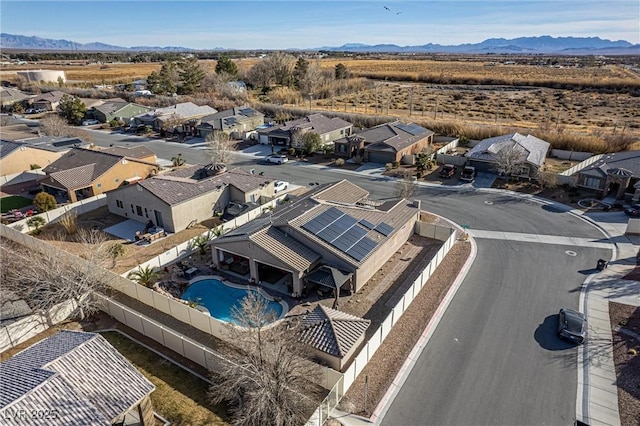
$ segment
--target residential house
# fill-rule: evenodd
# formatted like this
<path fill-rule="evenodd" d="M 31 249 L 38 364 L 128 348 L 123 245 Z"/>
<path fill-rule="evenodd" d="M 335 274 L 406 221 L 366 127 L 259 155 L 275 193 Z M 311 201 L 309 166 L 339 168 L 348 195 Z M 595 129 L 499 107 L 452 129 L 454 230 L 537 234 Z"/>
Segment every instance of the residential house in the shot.
<path fill-rule="evenodd" d="M 76 138 L 56 137 L 39 137 L 16 141 L 0 140 L 0 174 L 3 176 L 16 174 L 36 168 L 42 168 L 56 161 L 73 147 L 85 144 L 82 140 Z"/>
<path fill-rule="evenodd" d="M 38 135 L 38 131 L 24 123 L 20 123 L 18 124 L 13 124 L 0 126 L 0 137 L 5 140 L 15 141 L 24 139 L 33 138 Z"/>
<path fill-rule="evenodd" d="M 223 111 L 204 117 L 200 120 L 200 124 L 196 126 L 198 133 L 201 137 L 205 138 L 214 131 L 221 131 L 231 136 L 235 134 L 242 134 L 264 124 L 264 114 L 247 106 L 242 106 Z"/>
<path fill-rule="evenodd" d="M 339 371 L 343 370 L 364 341 L 366 331 L 371 324 L 370 320 L 358 317 L 318 304 L 315 308 L 302 316 L 301 331 L 300 338 L 302 342 L 311 347 L 313 354 L 333 369 Z"/>
<path fill-rule="evenodd" d="M 117 188 L 130 182 L 147 177 L 158 170 L 155 154 L 143 145 L 131 148 L 113 147 L 101 150 L 75 147 L 42 170 L 48 175 L 40 182 L 45 192 L 62 195 L 71 202 L 75 202 L 79 199 L 98 195 Z"/>
<path fill-rule="evenodd" d="M 577 172 L 577 178 L 576 185 L 584 188 L 593 190 L 603 196 L 611 196 L 616 199 L 620 199 L 624 198 L 625 194 L 632 194 L 633 200 L 637 202 L 640 197 L 640 151 L 627 151 L 605 154 L 595 161 Z"/>
<path fill-rule="evenodd" d="M 286 147 L 303 148 L 295 139 L 294 135 L 297 131 L 301 134 L 309 132 L 313 132 L 319 135 L 323 145 L 332 144 L 335 140 L 346 137 L 352 133 L 353 125 L 339 117 L 329 118 L 322 114 L 316 113 L 300 119 L 289 121 L 281 125 L 260 129 L 258 131 L 259 143 Z"/>
<path fill-rule="evenodd" d="M 385 123 L 344 138 L 335 141 L 335 154 L 340 157 L 347 158 L 358 157 L 364 161 L 382 164 L 400 162 L 404 156 L 418 153 L 433 143 L 434 132 L 413 123 L 406 124 L 399 121 Z"/>
<path fill-rule="evenodd" d="M 170 232 L 178 232 L 187 228 L 190 224 L 200 222 L 223 212 L 230 202 L 243 203 L 258 203 L 265 202 L 273 198 L 274 194 L 273 180 L 257 174 L 253 174 L 238 168 L 227 171 L 226 166 L 218 164 L 185 166 L 169 173 L 153 176 L 129 186 L 125 186 L 107 194 L 108 209 L 112 213 L 145 223 L 150 221 Z"/>
<path fill-rule="evenodd" d="M 108 123 L 114 120 L 122 120 L 125 124 L 129 124 L 135 116 L 146 113 L 153 109 L 149 107 L 123 101 L 116 101 L 114 102 L 107 102 L 101 105 L 96 106 L 86 113 L 87 115 L 103 123 Z"/>
<path fill-rule="evenodd" d="M 157 130 L 178 127 L 180 127 L 180 132 L 189 132 L 193 131 L 201 118 L 207 116 L 217 113 L 217 110 L 207 105 L 199 106 L 191 102 L 186 102 L 163 108 L 159 108 L 134 116 L 132 121 L 136 125 L 148 125 Z"/>
<path fill-rule="evenodd" d="M 50 92 L 44 93 L 33 98 L 31 104 L 33 108 L 38 109 L 42 109 L 48 111 L 55 111 L 57 108 L 62 98 L 66 95 L 71 96 L 66 93 L 61 91 L 52 91 Z"/>
<path fill-rule="evenodd" d="M 0 101 L 2 109 L 5 110 L 5 109 L 10 110 L 10 107 L 16 103 L 22 103 L 34 96 L 25 93 L 17 89 L 11 88 L 6 88 L 2 87 L 0 90 Z"/>
<path fill-rule="evenodd" d="M 547 142 L 530 135 L 525 136 L 518 133 L 514 133 L 506 135 L 484 139 L 467 152 L 468 164 L 475 167 L 477 171 L 484 172 L 496 172 L 499 168 L 501 162 L 508 163 L 510 162 L 518 165 L 515 170 L 510 175 L 514 177 L 531 178 L 536 178 L 540 169 L 544 163 L 550 146 L 551 145 Z"/>
<path fill-rule="evenodd" d="M 263 279 L 268 280 L 275 276 L 282 277 L 275 283 L 288 285 L 286 291 L 296 297 L 306 293 L 316 286 L 328 287 L 328 291 L 336 291 L 336 279 L 321 279 L 314 274 L 319 267 L 328 266 L 339 271 L 337 282 L 343 291 L 358 292 L 375 273 L 411 236 L 420 211 L 418 203 L 412 203 L 404 199 L 391 199 L 384 202 L 373 202 L 368 199 L 368 191 L 344 180 L 331 184 L 319 185 L 305 194 L 277 208 L 272 212 L 255 219 L 216 239 L 211 242 L 213 260 L 219 268 L 231 267 L 235 264 L 244 265 L 251 278 L 259 283 Z"/>
<path fill-rule="evenodd" d="M 45 424 L 53 426 L 82 425 L 118 425 L 127 424 L 154 425 L 155 421 L 150 396 L 156 387 L 145 377 L 100 334 L 63 330 L 27 348 L 0 364 L 2 379 L 0 383 L 0 417 L 3 425 Z"/>

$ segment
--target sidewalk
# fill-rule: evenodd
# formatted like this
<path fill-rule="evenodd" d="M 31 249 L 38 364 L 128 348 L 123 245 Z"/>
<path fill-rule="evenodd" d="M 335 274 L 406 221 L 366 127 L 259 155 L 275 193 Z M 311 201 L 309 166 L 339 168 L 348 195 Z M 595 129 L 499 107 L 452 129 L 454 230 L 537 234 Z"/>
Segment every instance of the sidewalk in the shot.
<path fill-rule="evenodd" d="M 612 258 L 607 269 L 588 277 L 583 286 L 580 303 L 581 310 L 587 315 L 588 325 L 588 340 L 578 353 L 578 390 L 576 408 L 576 418 L 587 425 L 620 425 L 615 367 L 613 357 L 611 327 L 609 315 L 609 302 L 613 301 L 640 307 L 640 282 L 621 279 L 634 270 L 640 237 L 625 235 L 626 222 L 605 222 L 603 217 L 591 217 L 580 214 L 600 227 L 615 246 Z"/>

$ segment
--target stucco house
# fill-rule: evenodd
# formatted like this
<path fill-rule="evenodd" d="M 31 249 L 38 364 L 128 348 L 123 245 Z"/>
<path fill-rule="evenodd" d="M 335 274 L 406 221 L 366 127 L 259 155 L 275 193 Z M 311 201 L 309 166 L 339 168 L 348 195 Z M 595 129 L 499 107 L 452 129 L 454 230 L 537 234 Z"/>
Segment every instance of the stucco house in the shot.
<path fill-rule="evenodd" d="M 335 370 L 342 371 L 364 341 L 366 331 L 370 325 L 372 321 L 358 317 L 318 304 L 315 308 L 302 316 L 300 340 L 310 347 L 314 355 Z"/>
<path fill-rule="evenodd" d="M 40 183 L 45 192 L 66 197 L 71 202 L 76 202 L 80 199 L 101 194 L 127 184 L 132 181 L 145 178 L 158 170 L 156 155 L 143 145 L 131 148 L 113 147 L 99 150 L 79 147 L 75 147 L 55 161 L 43 169 L 47 176 Z"/>
<path fill-rule="evenodd" d="M 594 162 L 578 171 L 577 176 L 576 185 L 584 188 L 593 190 L 603 196 L 611 196 L 617 199 L 622 199 L 627 194 L 632 194 L 633 201 L 638 201 L 640 198 L 640 151 L 627 151 L 605 154 Z"/>
<path fill-rule="evenodd" d="M 87 111 L 87 116 L 95 119 L 103 123 L 107 123 L 113 120 L 122 120 L 125 124 L 129 124 L 133 117 L 151 111 L 153 108 L 124 101 L 117 101 L 115 102 L 105 102 L 104 104 L 96 106 Z"/>
<path fill-rule="evenodd" d="M 265 202 L 273 198 L 274 194 L 273 180 L 238 168 L 227 171 L 224 165 L 210 164 L 183 167 L 169 173 L 154 176 L 131 185 L 122 187 L 107 194 L 108 210 L 115 214 L 144 223 L 150 221 L 170 232 L 178 232 L 188 227 L 191 223 L 206 220 L 223 211 L 231 201 L 239 203 L 258 203 Z"/>
<path fill-rule="evenodd" d="M 150 395 L 156 387 L 145 377 L 100 334 L 63 330 L 27 348 L 0 364 L 0 417 L 3 425 L 45 424 L 54 426 L 81 425 L 111 425 L 126 424 L 155 425 L 155 420 Z"/>
<path fill-rule="evenodd" d="M 17 89 L 12 88 L 8 88 L 2 87 L 0 90 L 0 102 L 3 110 L 8 109 L 16 103 L 23 103 L 34 96 L 25 93 Z"/>
<path fill-rule="evenodd" d="M 236 133 L 242 133 L 253 130 L 257 127 L 264 124 L 264 114 L 254 109 L 247 106 L 242 106 L 226 110 L 204 117 L 200 120 L 200 124 L 196 126 L 197 132 L 201 137 L 205 138 L 214 131 L 221 131 L 229 135 Z"/>
<path fill-rule="evenodd" d="M 0 140 L 0 174 L 3 176 L 21 173 L 32 169 L 32 166 L 38 166 L 42 168 L 56 161 L 73 147 L 85 144 L 82 140 L 75 138 L 51 137 L 40 137 L 16 141 Z"/>
<path fill-rule="evenodd" d="M 406 124 L 399 121 L 385 123 L 344 138 L 335 141 L 335 155 L 344 158 L 360 157 L 363 161 L 383 164 L 401 161 L 405 155 L 416 154 L 433 143 L 434 132 L 413 123 Z"/>
<path fill-rule="evenodd" d="M 260 144 L 299 148 L 304 148 L 298 145 L 291 139 L 294 132 L 299 131 L 303 134 L 307 132 L 313 132 L 319 135 L 323 144 L 331 144 L 337 139 L 342 138 L 351 134 L 353 128 L 352 124 L 338 117 L 329 118 L 322 114 L 316 113 L 303 118 L 286 122 L 280 125 L 258 130 L 258 136 Z"/>
<path fill-rule="evenodd" d="M 35 97 L 31 100 L 31 104 L 33 108 L 38 109 L 43 109 L 49 111 L 55 111 L 64 95 L 68 95 L 64 92 L 60 91 L 52 91 L 50 92 L 44 93 Z"/>
<path fill-rule="evenodd" d="M 180 125 L 188 127 L 185 129 L 185 132 L 196 125 L 198 120 L 204 117 L 217 113 L 217 110 L 207 105 L 199 106 L 191 102 L 186 102 L 163 108 L 157 108 L 133 117 L 133 125 L 148 125 L 157 130 L 167 127 L 172 127 Z"/>
<path fill-rule="evenodd" d="M 290 202 L 280 206 L 273 211 L 243 225 L 211 242 L 214 263 L 222 268 L 236 264 L 243 265 L 249 277 L 257 282 L 275 275 L 281 275 L 280 282 L 287 282 L 288 290 L 294 297 L 302 295 L 317 285 L 323 286 L 328 285 L 331 291 L 336 289 L 335 284 L 313 275 L 316 270 L 326 265 L 341 272 L 340 289 L 347 291 L 357 292 L 413 233 L 420 209 L 418 203 L 412 203 L 404 199 L 393 199 L 375 203 L 367 202 L 368 192 L 344 179 L 343 181 L 318 186 Z"/>
<path fill-rule="evenodd" d="M 544 164 L 550 144 L 545 141 L 530 135 L 525 136 L 518 133 L 511 134 L 485 139 L 480 142 L 467 152 L 468 164 L 475 167 L 477 171 L 484 172 L 496 172 L 501 156 L 518 156 L 512 160 L 507 160 L 514 162 L 520 166 L 510 175 L 514 177 L 531 178 L 536 178 L 540 169 Z"/>

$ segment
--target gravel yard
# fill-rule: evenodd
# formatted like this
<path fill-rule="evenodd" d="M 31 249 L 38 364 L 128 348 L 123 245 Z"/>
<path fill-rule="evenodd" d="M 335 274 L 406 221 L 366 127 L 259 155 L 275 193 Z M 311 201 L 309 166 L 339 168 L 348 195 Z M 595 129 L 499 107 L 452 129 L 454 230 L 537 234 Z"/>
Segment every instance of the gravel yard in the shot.
<path fill-rule="evenodd" d="M 640 307 L 633 306 L 610 302 L 609 309 L 612 331 L 614 360 L 618 385 L 618 401 L 621 426 L 640 426 Z"/>

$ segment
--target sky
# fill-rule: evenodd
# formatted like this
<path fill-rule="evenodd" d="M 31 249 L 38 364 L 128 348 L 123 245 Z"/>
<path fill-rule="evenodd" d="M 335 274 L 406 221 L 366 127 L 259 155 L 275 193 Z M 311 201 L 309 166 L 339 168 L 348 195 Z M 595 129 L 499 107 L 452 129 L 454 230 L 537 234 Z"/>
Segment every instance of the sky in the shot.
<path fill-rule="evenodd" d="M 500 1 L 460 0 L 433 1 L 429 0 L 400 1 L 390 0 L 368 1 L 328 1 L 322 0 L 264 1 L 171 1 L 155 0 L 123 1 L 55 1 L 1 0 L 0 5 L 0 30 L 5 33 L 54 39 L 64 39 L 80 43 L 99 42 L 126 47 L 137 46 L 177 46 L 198 49 L 260 49 L 317 48 L 325 46 L 340 46 L 347 43 L 413 45 L 430 43 L 448 45 L 480 42 L 488 38 L 510 38 L 548 35 L 555 36 L 594 37 L 640 43 L 640 0 L 545 0 L 539 1 L 505 0 Z"/>

